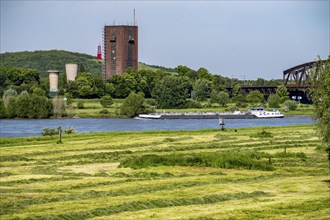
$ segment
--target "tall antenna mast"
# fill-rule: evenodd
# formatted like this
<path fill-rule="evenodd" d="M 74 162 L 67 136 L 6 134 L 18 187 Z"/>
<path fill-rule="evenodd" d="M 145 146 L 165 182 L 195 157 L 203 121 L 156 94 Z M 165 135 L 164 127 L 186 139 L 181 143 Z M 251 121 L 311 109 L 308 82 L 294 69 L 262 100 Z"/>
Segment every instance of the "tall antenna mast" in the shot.
<path fill-rule="evenodd" d="M 136 26 L 136 20 L 135 9 L 133 10 L 134 12 L 134 26 Z"/>

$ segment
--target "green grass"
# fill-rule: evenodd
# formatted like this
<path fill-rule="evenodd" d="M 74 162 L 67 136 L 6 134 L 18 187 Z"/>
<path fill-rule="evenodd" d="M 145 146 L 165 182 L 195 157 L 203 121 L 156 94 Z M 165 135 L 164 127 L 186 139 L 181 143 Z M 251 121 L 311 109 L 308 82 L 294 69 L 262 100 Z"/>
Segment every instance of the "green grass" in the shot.
<path fill-rule="evenodd" d="M 83 118 L 91 118 L 89 117 L 98 118 L 113 118 L 115 117 L 117 118 L 124 117 L 120 115 L 120 111 L 119 109 L 123 101 L 123 99 L 113 99 L 113 103 L 110 107 L 106 108 L 103 108 L 100 103 L 100 99 L 75 99 L 73 103 L 73 114 L 71 113 L 72 115 L 76 115 Z M 84 109 L 79 109 L 77 108 L 77 104 L 79 101 L 83 101 L 84 105 Z M 99 112 L 102 110 L 105 109 L 110 113 L 107 114 L 103 114 Z"/>
<path fill-rule="evenodd" d="M 215 129 L 192 131 L 158 131 L 95 133 L 67 135 L 62 136 L 63 144 L 56 144 L 57 138 L 43 137 L 15 138 L 0 138 L 0 219 L 150 219 L 330 219 L 329 176 L 329 165 L 325 151 L 315 133 L 315 127 L 308 125 L 284 127 L 269 127 L 265 130 L 253 128 L 239 129 L 236 133 L 234 129 L 223 131 Z"/>
<path fill-rule="evenodd" d="M 269 157 L 267 154 L 249 151 L 240 151 L 236 152 L 230 151 L 224 151 L 226 152 L 217 153 L 202 152 L 191 154 L 174 154 L 162 155 L 148 154 L 136 157 L 137 156 L 129 157 L 125 158 L 121 163 L 123 167 L 130 167 L 136 169 L 148 167 L 159 166 L 187 166 L 210 167 L 215 167 L 231 169 L 237 168 L 263 170 L 275 170 L 271 165 L 265 162 L 259 161 L 263 158 Z"/>

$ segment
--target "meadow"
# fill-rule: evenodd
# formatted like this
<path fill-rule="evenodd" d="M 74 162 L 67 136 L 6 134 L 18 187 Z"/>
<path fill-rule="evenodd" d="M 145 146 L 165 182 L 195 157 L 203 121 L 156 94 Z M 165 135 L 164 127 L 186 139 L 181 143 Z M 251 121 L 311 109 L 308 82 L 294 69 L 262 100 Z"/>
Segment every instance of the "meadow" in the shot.
<path fill-rule="evenodd" d="M 297 126 L 216 130 L 212 129 L 193 131 L 160 131 L 93 133 L 66 135 L 62 137 L 63 144 L 57 144 L 58 137 L 0 138 L 0 219 L 91 219 L 95 220 L 108 219 L 177 219 L 193 220 L 232 219 L 330 219 L 329 163 L 326 153 L 315 132 L 316 128 L 312 125 L 301 125 Z"/>

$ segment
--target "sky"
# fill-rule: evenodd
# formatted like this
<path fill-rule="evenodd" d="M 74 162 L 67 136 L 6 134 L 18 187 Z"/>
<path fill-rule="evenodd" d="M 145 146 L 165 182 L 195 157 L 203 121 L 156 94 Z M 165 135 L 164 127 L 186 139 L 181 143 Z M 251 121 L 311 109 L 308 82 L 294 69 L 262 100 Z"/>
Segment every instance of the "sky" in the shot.
<path fill-rule="evenodd" d="M 213 74 L 242 79 L 281 79 L 284 70 L 303 63 L 315 60 L 319 57 L 326 60 L 330 53 L 330 0 L 292 1 L 105 1 L 60 1 L 0 0 L 1 20 L 0 49 L 1 53 L 8 52 L 43 50 L 49 50 L 53 49 L 84 53 L 96 56 L 98 43 L 102 45 L 102 34 L 104 25 L 123 24 L 133 24 L 134 20 L 133 12 L 135 8 L 137 25 L 139 26 L 139 61 L 149 64 L 174 68 L 181 64 L 196 70 L 203 66 Z"/>

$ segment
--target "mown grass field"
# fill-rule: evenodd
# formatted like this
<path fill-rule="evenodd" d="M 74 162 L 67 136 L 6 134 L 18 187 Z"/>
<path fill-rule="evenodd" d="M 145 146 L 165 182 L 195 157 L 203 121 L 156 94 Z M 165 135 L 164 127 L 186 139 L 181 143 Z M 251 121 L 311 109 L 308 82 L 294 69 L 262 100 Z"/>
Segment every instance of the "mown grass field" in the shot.
<path fill-rule="evenodd" d="M 329 164 L 326 154 L 317 137 L 313 126 L 301 126 L 243 129 L 187 131 L 159 131 L 137 132 L 96 133 L 69 135 L 63 136 L 63 144 L 56 144 L 58 137 L 0 138 L 0 182 L 1 186 L 0 219 L 92 219 L 96 220 L 107 219 L 221 219 L 330 219 Z"/>

